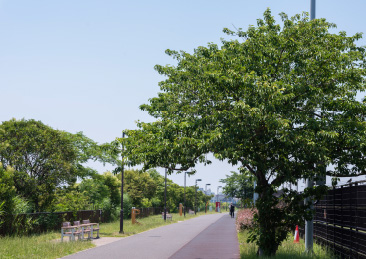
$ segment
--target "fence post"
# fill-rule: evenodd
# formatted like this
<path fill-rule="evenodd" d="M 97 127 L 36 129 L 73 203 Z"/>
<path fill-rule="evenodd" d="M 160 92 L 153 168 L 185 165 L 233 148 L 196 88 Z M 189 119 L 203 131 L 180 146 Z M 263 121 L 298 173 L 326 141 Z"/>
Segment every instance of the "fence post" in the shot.
<path fill-rule="evenodd" d="M 334 185 L 333 188 L 333 251 L 335 251 L 335 190 L 336 190 Z"/>
<path fill-rule="evenodd" d="M 344 190 L 342 185 L 341 188 L 341 241 L 343 245 L 344 237 L 343 239 L 344 232 L 344 228 L 343 213 L 343 192 Z"/>
<path fill-rule="evenodd" d="M 352 231 L 353 218 L 352 211 L 352 185 L 354 184 L 350 184 L 349 187 L 349 204 L 350 218 L 349 223 L 350 227 L 349 225 L 350 233 L 349 231 L 350 235 L 349 235 L 350 237 L 350 243 L 353 244 Z M 349 252 L 350 258 L 352 257 L 352 246 L 351 244 Z"/>
<path fill-rule="evenodd" d="M 358 183 L 355 183 L 355 189 L 356 195 L 355 204 L 354 209 L 355 207 L 355 217 L 354 221 L 355 221 L 354 227 L 355 225 L 356 237 L 356 243 L 357 241 L 356 248 L 356 253 L 358 258 L 359 246 L 358 225 L 359 227 L 358 222 Z"/>

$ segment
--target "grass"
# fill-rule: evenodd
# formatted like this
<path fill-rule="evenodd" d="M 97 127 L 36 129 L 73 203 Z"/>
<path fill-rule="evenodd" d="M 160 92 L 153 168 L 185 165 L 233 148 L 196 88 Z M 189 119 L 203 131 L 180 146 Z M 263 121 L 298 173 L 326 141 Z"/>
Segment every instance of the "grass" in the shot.
<path fill-rule="evenodd" d="M 279 248 L 277 252 L 275 257 L 270 258 L 285 259 L 305 259 L 309 258 L 322 259 L 331 259 L 335 257 L 331 252 L 318 245 L 314 243 L 313 251 L 315 252 L 312 255 L 304 254 L 305 247 L 304 240 L 300 239 L 300 243 L 296 244 L 293 243 L 293 236 L 289 234 L 289 237 L 282 244 Z M 246 242 L 248 233 L 247 231 L 243 231 L 238 233 L 238 237 L 240 246 L 240 252 L 241 258 L 250 259 L 258 259 L 257 254 L 257 247 L 255 244 Z M 260 258 L 266 258 L 265 256 Z"/>
<path fill-rule="evenodd" d="M 18 237 L 0 237 L 0 259 L 13 258 L 58 258 L 78 252 L 96 246 L 90 241 L 60 242 L 60 232 L 51 232 L 46 234 Z M 200 212 L 196 215 L 186 214 L 185 218 L 176 213 L 173 213 L 173 220 L 164 222 L 161 215 L 147 217 L 147 218 L 138 219 L 139 224 L 132 225 L 131 220 L 132 219 L 124 220 L 124 234 L 119 234 L 119 220 L 111 223 L 104 223 L 100 224 L 100 237 L 124 237 L 132 235 L 158 227 L 197 217 L 205 214 L 204 212 Z M 214 212 L 208 212 L 207 214 L 216 213 Z"/>
<path fill-rule="evenodd" d="M 55 239 L 60 240 L 60 233 L 56 232 L 38 235 L 19 237 L 4 237 L 0 238 L 0 258 L 57 258 L 75 253 L 76 252 L 90 248 L 95 246 L 89 241 L 63 242 L 56 242 Z"/>

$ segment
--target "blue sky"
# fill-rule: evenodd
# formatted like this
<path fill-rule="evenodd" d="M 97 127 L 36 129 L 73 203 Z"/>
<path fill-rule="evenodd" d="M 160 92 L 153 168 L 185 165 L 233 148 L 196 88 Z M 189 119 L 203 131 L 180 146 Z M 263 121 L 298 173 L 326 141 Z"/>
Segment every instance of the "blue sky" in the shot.
<path fill-rule="evenodd" d="M 209 42 L 219 43 L 221 37 L 227 37 L 221 32 L 224 27 L 232 28 L 239 27 L 246 29 L 250 24 L 255 25 L 267 7 L 271 8 L 273 15 L 279 20 L 278 13 L 284 12 L 290 15 L 310 10 L 310 0 L 256 0 L 228 1 L 204 0 L 167 1 L 67 0 L 0 0 L 0 120 L 5 121 L 14 118 L 37 119 L 57 129 L 73 132 L 83 131 L 87 136 L 100 143 L 112 141 L 119 136 L 124 128 L 134 129 L 136 120 L 149 121 L 153 120 L 147 114 L 139 110 L 139 105 L 145 103 L 159 91 L 157 83 L 163 79 L 153 69 L 155 64 L 175 64 L 164 52 L 167 48 L 192 52 L 197 46 L 205 45 Z M 316 6 L 316 18 L 322 17 L 337 24 L 338 28 L 334 32 L 344 30 L 349 35 L 366 30 L 366 0 L 318 0 Z M 215 162 L 209 167 L 198 166 L 198 174 L 188 179 L 187 184 L 193 186 L 195 178 L 202 178 L 201 187 L 211 182 L 212 190 L 216 192 L 219 180 L 235 168 L 220 162 Z M 183 185 L 183 175 L 174 175 L 170 178 Z M 366 39 L 361 39 L 358 45 L 366 45 Z M 109 169 L 94 165 L 101 171 Z"/>

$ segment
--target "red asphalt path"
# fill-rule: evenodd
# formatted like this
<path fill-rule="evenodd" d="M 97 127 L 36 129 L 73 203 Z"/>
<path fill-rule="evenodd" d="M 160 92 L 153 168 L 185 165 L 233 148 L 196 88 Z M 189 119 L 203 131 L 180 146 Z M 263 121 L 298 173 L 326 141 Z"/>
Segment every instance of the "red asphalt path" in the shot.
<path fill-rule="evenodd" d="M 187 244 L 175 253 L 170 259 L 205 258 L 214 258 L 227 259 L 240 258 L 239 245 L 234 222 L 236 221 L 228 215 L 224 215 L 224 216 L 214 223 L 212 224 L 194 238 Z"/>
<path fill-rule="evenodd" d="M 196 259 L 200 258 L 215 259 L 223 259 L 240 258 L 239 247 L 235 225 L 235 219 L 231 218 L 228 213 L 218 213 L 198 217 L 178 223 L 176 223 L 150 230 L 133 236 L 127 237 L 109 244 L 79 252 L 64 258 L 99 258 L 108 259 L 112 258 L 141 259 L 169 259 L 178 259 L 182 258 L 187 259 Z"/>

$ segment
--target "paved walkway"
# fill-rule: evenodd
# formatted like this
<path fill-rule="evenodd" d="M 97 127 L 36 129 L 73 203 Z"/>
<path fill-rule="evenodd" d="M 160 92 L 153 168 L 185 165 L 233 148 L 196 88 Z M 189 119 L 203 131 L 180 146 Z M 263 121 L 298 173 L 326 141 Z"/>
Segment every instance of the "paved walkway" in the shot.
<path fill-rule="evenodd" d="M 212 259 L 216 258 L 225 259 L 240 258 L 239 251 L 239 246 L 235 226 L 235 220 L 230 217 L 227 212 L 219 214 L 213 214 L 202 216 L 181 222 L 161 227 L 128 237 L 119 240 L 105 245 L 90 249 L 65 257 L 66 258 L 102 258 L 106 259 L 113 258 L 152 259 L 177 259 L 181 258 L 190 259 L 203 258 Z"/>

